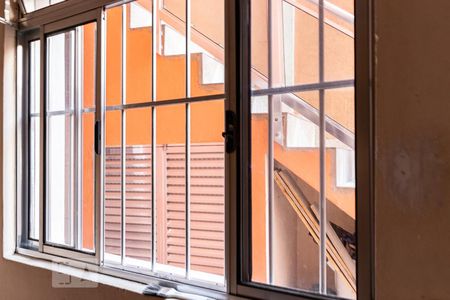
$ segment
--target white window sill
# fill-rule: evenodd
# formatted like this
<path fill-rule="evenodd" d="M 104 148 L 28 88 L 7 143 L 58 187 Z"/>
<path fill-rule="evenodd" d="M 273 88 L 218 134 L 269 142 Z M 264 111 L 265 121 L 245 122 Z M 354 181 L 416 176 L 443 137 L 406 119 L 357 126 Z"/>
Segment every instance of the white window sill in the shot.
<path fill-rule="evenodd" d="M 140 294 L 144 294 L 144 291 L 148 284 L 153 284 L 158 285 L 162 282 L 157 278 L 147 280 L 146 284 L 127 279 L 119 278 L 118 277 L 93 271 L 86 268 L 70 266 L 62 262 L 56 262 L 50 261 L 45 258 L 38 258 L 18 253 L 12 254 L 5 254 L 4 258 L 11 261 L 51 271 L 60 273 L 96 283 Z M 184 292 L 188 292 L 192 295 L 192 299 L 196 299 L 198 294 L 198 299 L 205 299 L 205 295 L 210 299 L 231 300 L 244 299 L 216 291 L 208 290 L 206 294 L 203 292 L 206 290 L 184 284 L 178 284 Z M 195 291 L 199 291 L 202 290 L 202 292 L 195 293 Z"/>
<path fill-rule="evenodd" d="M 14 254 L 10 255 L 5 255 L 4 258 L 8 260 L 43 269 L 64 274 L 82 279 L 109 286 L 130 291 L 135 293 L 142 294 L 147 285 L 145 284 L 135 282 L 128 280 L 122 279 L 107 275 L 90 271 L 84 270 L 70 266 L 65 265 L 61 263 L 50 262 L 42 259 L 33 258 L 20 254 Z"/>

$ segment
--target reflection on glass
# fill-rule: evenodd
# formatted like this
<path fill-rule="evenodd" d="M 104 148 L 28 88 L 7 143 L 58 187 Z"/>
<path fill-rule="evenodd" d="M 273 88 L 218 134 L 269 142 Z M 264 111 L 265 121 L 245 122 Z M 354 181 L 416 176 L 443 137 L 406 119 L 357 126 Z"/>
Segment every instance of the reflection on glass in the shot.
<path fill-rule="evenodd" d="M 151 235 L 152 224 L 151 213 L 152 205 L 152 163 L 151 157 L 152 135 L 152 113 L 150 108 L 143 109 L 131 109 L 126 111 L 126 173 L 125 181 L 126 191 L 125 195 L 126 211 L 126 222 L 125 226 L 126 230 L 126 264 L 144 268 L 148 268 L 151 260 L 152 233 Z"/>
<path fill-rule="evenodd" d="M 178 23 L 170 24 L 161 21 L 161 28 L 162 42 L 157 57 L 156 73 L 157 79 L 157 100 L 164 100 L 186 98 L 186 39 L 185 26 L 182 21 L 180 26 L 174 26 Z M 184 22 L 186 9 L 185 0 L 169 0 L 164 2 L 158 14 L 159 18 L 163 14 L 168 15 L 172 14 Z"/>
<path fill-rule="evenodd" d="M 225 55 L 224 50 L 224 36 L 225 32 L 224 27 L 224 0 L 218 0 L 214 1 L 206 0 L 199 0 L 195 1 L 191 1 L 191 37 L 190 42 L 191 64 L 191 96 L 200 96 L 224 93 L 224 59 Z M 208 11 L 208 17 L 205 17 L 205 11 Z"/>
<path fill-rule="evenodd" d="M 122 40 L 123 10 L 122 6 L 118 6 L 105 10 L 106 20 L 106 60 L 106 83 L 105 87 L 106 91 L 106 105 L 109 106 L 122 104 L 122 55 L 123 57 L 122 48 Z"/>
<path fill-rule="evenodd" d="M 35 114 L 40 112 L 40 52 L 40 40 L 30 42 L 30 53 L 29 57 L 30 65 L 29 83 L 30 111 L 31 114 Z"/>
<path fill-rule="evenodd" d="M 29 212 L 29 222 L 28 226 L 29 236 L 30 239 L 39 240 L 39 217 L 40 173 L 40 106 L 40 40 L 30 42 L 29 53 L 29 72 L 29 112 L 30 116 L 29 121 L 30 122 L 29 127 L 30 132 L 29 137 L 29 182 L 30 186 L 29 191 L 29 204 L 28 208 Z"/>
<path fill-rule="evenodd" d="M 326 162 L 325 166 L 327 177 L 325 189 L 327 200 L 327 239 L 328 245 L 327 250 L 328 264 L 332 270 L 332 277 L 328 284 L 329 293 L 345 298 L 356 299 L 356 237 L 355 233 L 356 207 L 355 186 L 356 182 L 355 173 L 354 126 L 354 88 L 328 90 L 325 93 L 325 114 L 329 122 L 333 122 L 334 126 L 339 128 L 340 134 L 329 131 L 325 133 L 326 153 Z"/>
<path fill-rule="evenodd" d="M 268 59 L 269 54 L 268 49 L 268 22 L 269 18 L 268 13 L 268 0 L 251 0 L 251 65 L 251 88 L 256 90 L 259 89 L 263 89 L 268 87 L 269 60 Z"/>
<path fill-rule="evenodd" d="M 47 151 L 48 170 L 47 181 L 47 241 L 57 244 L 73 247 L 74 243 L 74 171 L 74 148 L 73 117 L 69 114 L 52 116 L 48 118 L 47 139 L 48 137 Z"/>
<path fill-rule="evenodd" d="M 95 45 L 96 37 L 96 23 L 92 23 L 81 27 L 78 27 L 76 31 L 78 40 L 82 41 L 83 50 L 78 52 L 78 59 L 83 63 L 77 64 L 78 72 L 79 76 L 83 76 L 78 80 L 82 80 L 83 84 L 83 98 L 82 102 L 83 104 L 83 108 L 91 108 L 95 107 L 95 77 L 96 49 Z M 79 46 L 81 48 L 81 42 Z"/>
<path fill-rule="evenodd" d="M 126 103 L 139 103 L 151 101 L 152 93 L 152 29 L 151 25 L 152 17 L 152 11 L 151 13 L 152 3 L 148 0 L 141 0 L 125 5 L 129 19 L 126 25 L 126 89 L 127 93 L 126 98 Z"/>
<path fill-rule="evenodd" d="M 26 11 L 26 13 L 28 13 L 44 8 L 48 6 L 62 2 L 66 1 L 64 0 L 22 0 Z"/>
<path fill-rule="evenodd" d="M 46 231 L 46 242 L 88 252 L 93 252 L 95 231 L 94 223 L 95 173 L 95 155 L 94 151 L 95 97 L 95 41 L 96 23 L 92 23 L 74 28 L 62 33 L 51 35 L 46 40 L 48 53 L 47 54 L 46 100 L 47 106 L 46 116 L 47 120 L 47 164 Z"/>
<path fill-rule="evenodd" d="M 157 216 L 158 220 L 157 227 L 157 255 L 156 260 L 158 264 L 164 266 L 157 266 L 163 271 L 174 273 L 184 276 L 185 272 L 185 263 L 186 259 L 185 254 L 186 231 L 185 217 L 186 193 L 185 174 L 186 166 L 185 153 L 186 135 L 185 126 L 186 114 L 185 105 L 181 104 L 180 105 L 162 106 L 156 108 L 156 151 L 155 155 L 156 163 L 156 170 L 154 170 L 156 178 L 156 193 Z"/>
<path fill-rule="evenodd" d="M 355 215 L 354 88 L 347 84 L 335 89 L 320 87 L 326 81 L 352 80 L 354 76 L 353 4 L 335 0 L 320 8 L 314 3 L 297 3 L 293 1 L 270 1 L 261 5 L 261 1 L 252 1 L 252 40 L 251 63 L 252 89 L 262 89 L 266 87 L 291 87 L 292 93 L 263 95 L 251 98 L 251 161 L 252 197 L 251 201 L 252 251 L 252 281 L 278 286 L 354 299 L 356 295 L 355 252 Z M 327 207 L 327 213 L 324 219 L 320 219 L 321 203 Z M 320 110 L 326 114 L 324 127 L 320 129 Z M 325 247 L 319 247 L 321 232 L 326 234 Z M 315 90 L 301 88 L 305 84 L 318 84 Z M 320 269 L 326 272 L 326 276 L 320 276 Z M 326 140 L 321 146 L 321 137 Z"/>
<path fill-rule="evenodd" d="M 94 216 L 95 206 L 94 202 L 95 196 L 95 160 L 94 137 L 95 113 L 86 113 L 82 115 L 82 157 L 81 155 L 82 163 L 82 184 L 81 188 L 82 192 L 82 212 L 81 210 L 82 218 L 82 248 L 88 250 L 94 251 Z"/>
<path fill-rule="evenodd" d="M 224 141 L 222 135 L 224 128 L 224 100 L 191 103 L 190 176 L 190 204 L 191 212 L 190 219 L 191 237 L 190 242 L 191 264 L 191 278 L 198 276 L 208 277 L 212 281 L 224 283 L 225 251 L 225 176 L 224 153 Z"/>
<path fill-rule="evenodd" d="M 73 30 L 67 32 L 51 36 L 47 40 L 47 110 L 50 112 L 59 112 L 72 110 L 74 107 L 75 63 L 75 31 Z"/>

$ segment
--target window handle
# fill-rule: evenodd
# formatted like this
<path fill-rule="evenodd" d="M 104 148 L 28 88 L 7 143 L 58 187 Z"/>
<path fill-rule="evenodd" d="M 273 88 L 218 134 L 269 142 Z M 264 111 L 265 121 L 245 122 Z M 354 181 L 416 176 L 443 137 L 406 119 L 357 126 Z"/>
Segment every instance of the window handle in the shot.
<path fill-rule="evenodd" d="M 96 121 L 95 124 L 95 134 L 94 132 L 95 138 L 94 136 L 95 140 L 94 142 L 95 152 L 98 155 L 102 154 L 101 153 L 101 146 L 100 148 L 101 142 L 101 125 L 100 121 Z"/>
<path fill-rule="evenodd" d="M 235 151 L 237 147 L 236 129 L 237 125 L 237 120 L 236 115 L 233 111 L 227 110 L 225 113 L 225 130 L 222 134 L 222 135 L 225 139 L 225 145 L 226 151 L 227 153 L 231 153 Z"/>

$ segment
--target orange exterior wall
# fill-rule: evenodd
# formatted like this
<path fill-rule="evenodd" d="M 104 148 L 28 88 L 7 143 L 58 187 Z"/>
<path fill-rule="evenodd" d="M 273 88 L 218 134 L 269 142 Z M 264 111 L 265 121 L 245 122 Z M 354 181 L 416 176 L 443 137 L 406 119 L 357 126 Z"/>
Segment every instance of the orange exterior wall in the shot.
<path fill-rule="evenodd" d="M 251 163 L 252 183 L 252 241 L 253 245 L 252 250 L 252 279 L 261 282 L 266 282 L 267 278 L 266 255 L 266 244 L 267 242 L 265 228 L 266 228 L 267 170 L 268 140 L 268 124 L 266 116 L 253 116 L 251 125 L 252 127 L 252 159 Z M 274 158 L 280 163 L 289 168 L 291 172 L 303 180 L 317 191 L 319 190 L 319 153 L 318 149 L 286 150 L 278 144 L 275 144 L 274 151 Z M 335 187 L 335 167 L 334 152 L 327 151 L 326 156 L 326 191 L 327 199 L 336 205 L 352 218 L 355 219 L 355 197 L 353 189 L 340 189 Z"/>
<path fill-rule="evenodd" d="M 83 114 L 82 126 L 83 134 L 83 189 L 82 212 L 83 218 L 82 222 L 83 234 L 82 239 L 84 249 L 94 249 L 94 243 L 94 185 L 95 181 L 94 174 L 94 135 L 95 113 Z M 95 39 L 96 27 L 94 23 L 83 26 L 84 42 L 84 52 L 83 75 L 84 81 L 83 108 L 94 107 L 95 91 L 95 47 L 94 43 Z"/>
<path fill-rule="evenodd" d="M 126 103 L 146 102 L 151 100 L 152 86 L 151 74 L 152 62 L 151 28 L 127 29 L 127 44 Z M 108 10 L 107 25 L 107 30 L 106 105 L 119 105 L 121 100 L 121 78 L 122 74 L 121 59 L 121 35 L 116 33 L 121 32 L 122 20 L 122 11 L 121 7 Z M 87 114 L 83 119 L 84 141 L 83 151 L 84 155 L 83 164 L 84 170 L 83 181 L 83 248 L 93 249 L 94 193 L 94 169 L 93 150 L 94 114 Z M 203 143 L 224 142 L 220 134 L 224 127 L 224 101 L 217 100 L 191 105 L 191 143 Z M 158 54 L 157 59 L 158 93 L 156 98 L 165 100 L 181 98 L 185 98 L 185 57 L 181 56 L 164 57 Z M 157 126 L 157 144 L 185 144 L 185 104 L 157 107 L 157 123 L 170 124 L 170 126 Z M 127 145 L 151 145 L 151 109 L 145 109 L 127 110 L 126 139 Z M 94 43 L 95 26 L 88 25 L 84 27 L 84 107 L 90 107 L 94 105 L 95 92 L 94 85 Z M 224 84 L 201 85 L 201 55 L 193 54 L 191 60 L 191 87 L 192 95 L 201 95 L 222 94 L 224 90 Z M 121 112 L 107 112 L 106 121 L 106 146 L 118 146 L 121 142 Z"/>
<path fill-rule="evenodd" d="M 267 138 L 267 121 L 262 119 L 254 119 L 252 123 L 252 173 L 253 177 L 252 188 L 253 264 L 253 280 L 266 282 L 266 238 L 265 234 L 266 186 L 265 178 L 266 174 Z M 127 48 L 126 99 L 127 103 L 150 101 L 152 92 L 151 67 L 152 48 L 151 41 L 151 28 L 127 29 Z M 121 59 L 121 37 L 122 9 L 118 7 L 107 11 L 107 44 L 106 105 L 119 105 L 121 100 L 121 76 L 122 72 Z M 223 131 L 224 104 L 221 100 L 194 106 L 191 112 L 191 143 L 218 142 L 224 141 L 218 133 Z M 157 95 L 158 100 L 185 98 L 185 58 L 181 56 L 162 56 L 157 54 L 157 74 L 158 78 Z M 318 191 L 318 151 L 286 151 L 276 144 L 275 155 L 278 161 L 287 166 L 297 175 Z M 157 126 L 157 144 L 174 144 L 185 143 L 185 105 L 177 105 L 157 108 L 157 124 L 162 123 L 169 126 Z M 151 120 L 150 109 L 137 109 L 127 112 L 127 145 L 151 144 Z M 353 89 L 329 91 L 331 101 L 327 101 L 327 113 L 353 131 L 354 126 L 352 118 L 346 118 L 353 109 Z M 223 85 L 201 85 L 201 56 L 193 54 L 191 74 L 192 82 L 192 95 L 220 94 L 224 92 Z M 354 195 L 352 191 L 336 190 L 332 184 L 327 184 L 327 196 L 350 216 L 354 218 Z M 121 118 L 120 112 L 107 112 L 106 146 L 120 146 Z M 258 69 L 267 74 L 265 62 L 263 58 L 267 44 L 265 37 L 264 23 L 254 27 L 258 33 L 253 37 L 255 45 L 265 46 L 253 51 L 254 61 Z M 315 80 L 314 63 L 303 61 L 300 56 L 296 62 L 296 67 L 311 73 L 310 81 Z M 327 155 L 327 181 L 334 182 L 332 155 Z M 314 20 L 303 17 L 298 19 L 297 26 L 314 28 Z M 317 106 L 317 96 L 312 92 L 300 96 L 313 105 Z M 303 43 L 298 47 L 313 47 L 309 49 L 299 48 L 307 53 L 316 51 L 313 43 Z M 255 7 L 253 14 L 265 15 L 267 13 L 264 5 Z M 315 31 L 310 30 L 306 39 L 316 39 Z M 84 219 L 84 226 L 91 229 L 92 219 Z M 211 31 L 210 36 L 220 41 L 220 34 Z M 85 217 L 89 215 L 90 201 L 86 201 Z M 88 245 L 92 240 L 92 235 L 85 235 L 84 240 Z M 198 23 L 207 28 L 209 23 L 199 19 Z M 339 67 L 331 58 L 327 65 Z M 339 45 L 342 51 L 347 51 L 344 45 Z M 337 74 L 338 70 L 330 70 L 330 74 Z M 295 38 L 304 40 L 306 36 L 302 35 Z M 84 199 L 93 199 L 86 194 Z M 167 1 L 168 9 L 172 1 Z M 303 164 L 294 163 L 299 161 Z"/>
<path fill-rule="evenodd" d="M 152 54 L 151 35 L 151 28 L 127 29 L 127 103 L 134 103 L 151 101 L 152 82 L 151 77 L 151 58 Z M 106 84 L 107 106 L 120 104 L 121 96 L 121 35 L 116 33 L 121 31 L 122 17 L 122 9 L 118 7 L 107 11 L 107 47 Z M 216 133 L 223 131 L 224 121 L 224 101 L 203 102 L 201 108 L 198 104 L 191 110 L 191 139 L 191 143 L 212 142 L 220 142 L 224 139 Z M 157 99 L 164 100 L 184 98 L 186 89 L 185 84 L 185 68 L 186 61 L 184 56 L 162 56 L 157 54 Z M 165 128 L 157 128 L 157 144 L 184 143 L 185 112 L 184 105 L 157 107 L 157 122 L 169 123 L 173 125 Z M 145 122 L 150 122 L 149 109 L 139 109 L 132 112 L 133 120 L 127 119 L 127 145 L 134 145 L 149 144 L 150 140 L 145 137 L 151 137 L 150 126 L 146 126 Z M 203 95 L 222 94 L 224 90 L 223 84 L 201 85 L 201 57 L 194 53 L 191 58 L 191 95 Z M 116 113 L 107 115 L 109 126 L 116 128 L 107 130 L 106 134 L 107 146 L 120 145 L 120 114 Z M 212 126 L 205 127 L 200 124 L 209 123 Z M 145 120 L 144 125 L 138 120 Z M 201 122 L 195 122 L 201 118 Z"/>

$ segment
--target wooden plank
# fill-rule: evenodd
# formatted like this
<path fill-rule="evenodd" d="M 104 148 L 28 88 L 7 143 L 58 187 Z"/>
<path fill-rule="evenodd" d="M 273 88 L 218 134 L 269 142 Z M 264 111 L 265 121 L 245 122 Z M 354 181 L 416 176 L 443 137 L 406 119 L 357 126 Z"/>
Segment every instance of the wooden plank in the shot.
<path fill-rule="evenodd" d="M 278 170 L 274 172 L 274 177 L 275 181 L 301 220 L 317 244 L 320 241 L 319 236 L 319 224 L 311 209 L 310 205 L 301 195 L 296 186 L 289 177 L 285 175 L 282 171 Z M 338 271 L 343 277 L 350 287 L 356 292 L 356 278 L 352 273 L 351 266 L 347 266 L 344 260 L 334 246 L 328 235 L 327 234 L 326 249 L 326 254 L 329 261 L 337 272 Z"/>

